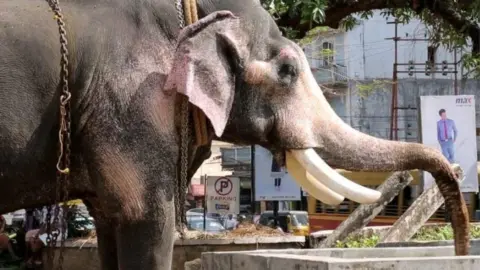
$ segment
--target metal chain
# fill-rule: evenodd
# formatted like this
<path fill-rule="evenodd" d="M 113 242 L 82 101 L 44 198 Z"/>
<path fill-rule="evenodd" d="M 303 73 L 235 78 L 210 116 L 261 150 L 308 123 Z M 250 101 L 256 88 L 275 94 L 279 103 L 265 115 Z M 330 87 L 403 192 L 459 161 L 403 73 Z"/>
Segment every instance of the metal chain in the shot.
<path fill-rule="evenodd" d="M 181 157 L 180 166 L 180 180 L 178 184 L 178 200 L 177 207 L 179 216 L 177 219 L 180 223 L 180 235 L 183 239 L 184 233 L 183 227 L 186 222 L 185 209 L 186 191 L 188 179 L 188 159 L 189 133 L 189 103 L 187 97 L 182 97 L 181 114 L 181 146 L 180 159 Z"/>
<path fill-rule="evenodd" d="M 53 270 L 53 262 L 54 254 L 53 250 L 57 243 L 57 239 L 60 233 L 62 236 L 61 241 L 61 245 L 57 269 L 62 270 L 63 266 L 64 256 L 63 252 L 65 244 L 67 228 L 67 209 L 66 205 L 68 198 L 69 177 L 70 169 L 71 120 L 70 105 L 71 94 L 69 90 L 69 84 L 68 80 L 69 74 L 68 66 L 69 64 L 68 57 L 69 55 L 67 45 L 68 47 L 67 35 L 65 25 L 58 0 L 46 0 L 55 15 L 54 18 L 57 22 L 59 29 L 60 38 L 61 68 L 61 78 L 62 92 L 60 98 L 60 113 L 59 142 L 59 155 L 56 167 L 57 169 L 55 206 L 53 222 L 54 226 L 52 226 L 51 215 L 51 205 L 47 209 L 47 244 L 50 248 L 50 253 L 48 254 L 49 266 Z M 64 202 L 64 207 L 62 217 L 62 221 L 59 228 L 59 220 L 58 216 L 61 208 L 58 204 L 60 201 Z"/>
<path fill-rule="evenodd" d="M 46 230 L 47 234 L 46 241 L 48 247 L 51 247 L 52 243 L 51 244 L 52 240 L 51 229 L 52 231 L 51 224 L 51 209 L 52 208 L 50 205 L 46 207 L 47 209 L 46 220 L 45 218 L 46 226 Z M 47 251 L 47 264 L 48 268 L 53 268 L 53 248 L 49 248 Z"/>
<path fill-rule="evenodd" d="M 177 11 L 177 17 L 179 21 L 180 30 L 181 28 L 182 30 L 185 26 L 185 20 L 183 8 L 183 0 L 176 0 L 175 6 Z"/>
<path fill-rule="evenodd" d="M 177 184 L 175 185 L 176 189 L 175 191 L 177 200 L 175 204 L 176 216 L 176 221 L 180 235 L 180 239 L 184 239 L 184 225 L 186 221 L 185 211 L 184 207 L 186 198 L 186 191 L 188 179 L 188 161 L 189 131 L 189 102 L 187 97 L 182 97 L 181 104 L 181 110 L 180 151 L 180 178 Z M 176 5 L 177 14 L 179 22 L 180 29 L 183 29 L 185 26 L 185 22 L 183 6 L 183 0 L 176 0 L 175 7 Z"/>

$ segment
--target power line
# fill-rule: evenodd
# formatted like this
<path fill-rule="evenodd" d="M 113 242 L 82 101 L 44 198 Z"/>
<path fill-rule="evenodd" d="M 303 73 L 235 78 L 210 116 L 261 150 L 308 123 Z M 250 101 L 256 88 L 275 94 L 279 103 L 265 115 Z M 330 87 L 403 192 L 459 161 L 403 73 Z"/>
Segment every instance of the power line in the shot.
<path fill-rule="evenodd" d="M 387 22 L 387 24 L 394 24 L 394 37 L 390 38 L 386 38 L 386 40 L 394 40 L 394 53 L 392 93 L 391 110 L 390 140 L 398 140 L 398 110 L 416 110 L 416 108 L 404 107 L 398 107 L 398 73 L 407 73 L 411 76 L 416 73 L 424 73 L 428 76 L 435 73 L 441 73 L 445 76 L 452 73 L 455 75 L 454 86 L 456 96 L 458 94 L 457 79 L 457 50 L 454 50 L 454 63 L 448 63 L 446 60 L 441 63 L 436 63 L 434 57 L 437 47 L 433 51 L 433 59 L 430 58 L 430 52 L 428 56 L 428 60 L 424 63 L 417 63 L 411 60 L 406 63 L 398 63 L 398 42 L 403 41 L 410 41 L 414 42 L 419 41 L 431 41 L 427 38 L 402 38 L 398 36 L 398 27 L 399 21 L 395 19 L 393 22 Z M 397 66 L 408 66 L 408 71 L 399 71 Z M 424 65 L 425 69 L 424 71 L 419 71 L 414 67 L 420 65 Z M 454 65 L 454 71 L 447 70 L 449 65 Z M 437 71 L 437 65 L 442 65 L 442 71 Z"/>

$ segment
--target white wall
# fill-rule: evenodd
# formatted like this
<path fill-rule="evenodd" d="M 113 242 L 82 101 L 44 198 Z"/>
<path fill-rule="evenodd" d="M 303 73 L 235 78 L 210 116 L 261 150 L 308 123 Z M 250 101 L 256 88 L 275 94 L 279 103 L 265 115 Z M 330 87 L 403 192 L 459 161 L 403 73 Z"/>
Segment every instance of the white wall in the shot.
<path fill-rule="evenodd" d="M 345 43 L 346 59 L 349 77 L 357 79 L 386 78 L 391 78 L 393 73 L 394 51 L 394 41 L 384 39 L 394 37 L 395 29 L 394 24 L 387 24 L 387 19 L 382 16 L 378 10 L 371 19 L 362 21 L 359 25 L 352 30 L 345 33 Z M 415 62 L 424 63 L 427 59 L 428 55 L 427 51 L 428 41 L 398 41 L 398 63 L 407 63 L 411 60 Z M 425 38 L 426 30 L 424 25 L 418 20 L 413 20 L 406 25 L 398 24 L 398 37 L 407 39 L 418 38 Z M 454 54 L 442 47 L 438 47 L 436 55 L 436 63 L 445 60 L 449 62 L 454 62 Z M 407 74 L 403 73 L 399 73 L 398 78 L 432 78 L 422 73 L 416 73 L 411 77 Z M 435 74 L 435 78 L 449 79 L 453 79 L 454 75 L 449 73 L 446 77 L 440 74 Z M 407 70 L 407 66 L 399 66 L 399 70 Z M 424 65 L 416 67 L 420 70 L 424 71 Z M 457 61 L 461 56 L 460 50 L 457 54 Z M 388 18 L 388 21 L 393 21 L 393 18 Z M 453 66 L 448 66 L 450 67 L 453 72 Z M 460 73 L 460 67 L 458 69 Z"/>
<path fill-rule="evenodd" d="M 200 184 L 201 176 L 207 175 L 213 175 L 217 176 L 224 175 L 230 175 L 233 173 L 229 171 L 222 171 L 221 161 L 222 163 L 220 147 L 231 147 L 231 144 L 213 140 L 211 149 L 212 153 L 209 159 L 205 160 L 196 172 L 192 178 L 191 184 Z"/>
<path fill-rule="evenodd" d="M 318 67 L 321 62 L 311 58 L 313 51 L 321 49 L 321 45 L 324 40 L 334 40 L 335 56 L 335 62 L 346 65 L 348 77 L 354 80 L 360 80 L 376 78 L 392 79 L 394 56 L 394 41 L 384 39 L 394 37 L 395 24 L 387 24 L 387 19 L 380 14 L 381 11 L 375 11 L 373 17 L 368 20 L 362 20 L 358 26 L 348 32 L 342 33 L 338 33 L 333 36 L 321 37 L 306 48 L 306 54 L 312 67 Z M 428 55 L 427 51 L 428 41 L 398 41 L 398 63 L 407 63 L 411 60 L 420 63 L 425 63 Z M 406 25 L 398 24 L 398 36 L 402 38 L 425 38 L 426 28 L 419 20 L 413 20 Z M 449 63 L 454 62 L 454 54 L 442 47 L 438 47 L 436 55 L 436 62 L 439 63 L 446 59 Z M 425 65 L 415 67 L 423 72 L 411 76 L 405 73 L 399 73 L 398 78 L 431 78 L 433 77 L 424 75 Z M 455 74 L 448 74 L 446 77 L 441 74 L 434 74 L 433 78 L 444 79 L 453 79 Z M 461 57 L 461 51 L 457 52 L 457 62 Z M 460 73 L 461 69 L 460 64 L 457 68 L 459 73 L 458 78 L 462 77 Z M 399 66 L 399 70 L 407 70 L 407 66 Z M 453 71 L 453 64 L 448 67 Z M 393 18 L 388 18 L 388 21 L 393 21 Z M 436 67 L 441 69 L 441 65 Z"/>

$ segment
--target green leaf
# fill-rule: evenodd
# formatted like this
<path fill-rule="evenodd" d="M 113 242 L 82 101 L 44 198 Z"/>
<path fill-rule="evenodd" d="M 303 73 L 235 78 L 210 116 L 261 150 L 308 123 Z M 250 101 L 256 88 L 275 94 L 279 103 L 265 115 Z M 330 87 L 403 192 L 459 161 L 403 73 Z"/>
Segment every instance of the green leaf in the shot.
<path fill-rule="evenodd" d="M 396 19 L 401 23 L 407 23 L 415 19 L 420 19 L 426 27 L 426 38 L 429 38 L 432 45 L 440 45 L 450 50 L 455 48 L 470 52 L 471 48 L 468 44 L 470 38 L 468 35 L 468 25 L 480 25 L 480 0 L 472 0 L 470 4 L 459 5 L 458 1 L 454 0 L 444 0 L 451 11 L 468 22 L 459 29 L 455 29 L 446 21 L 437 15 L 432 13 L 429 9 L 424 9 L 418 14 L 409 7 L 395 8 L 392 1 L 391 7 L 381 11 L 381 15 L 392 20 Z M 316 37 L 307 37 L 309 33 L 302 33 L 297 29 L 293 29 L 289 22 L 297 22 L 312 29 L 322 25 L 326 17 L 325 11 L 330 5 L 334 5 L 342 1 L 318 0 L 260 0 L 261 4 L 272 16 L 278 22 L 280 19 L 289 25 L 280 25 L 285 36 L 291 39 L 297 39 L 305 34 L 305 38 L 299 39 L 300 44 L 305 44 L 312 40 Z M 353 15 L 357 15 L 361 20 L 369 20 L 373 15 L 373 10 L 367 10 L 356 14 L 350 14 L 340 21 L 340 28 L 347 31 L 352 29 L 360 23 Z M 471 55 L 467 55 L 462 63 L 463 66 L 467 72 L 476 78 L 480 78 L 480 73 L 478 56 Z M 289 20 L 285 20 L 285 16 L 288 16 Z"/>

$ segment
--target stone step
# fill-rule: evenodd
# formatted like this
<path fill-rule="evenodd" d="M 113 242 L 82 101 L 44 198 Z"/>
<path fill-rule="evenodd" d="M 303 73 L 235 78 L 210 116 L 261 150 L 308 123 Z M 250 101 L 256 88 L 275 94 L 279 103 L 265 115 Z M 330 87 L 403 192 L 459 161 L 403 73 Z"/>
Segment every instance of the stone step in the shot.
<path fill-rule="evenodd" d="M 475 270 L 480 269 L 480 257 L 478 253 L 467 256 L 454 256 L 454 250 L 452 246 L 438 246 L 440 247 L 374 248 L 340 249 L 268 250 L 264 250 L 240 252 L 211 252 L 202 254 L 202 270 L 270 270 L 311 269 L 333 270 L 348 269 L 362 270 L 373 269 L 412 270 Z"/>

